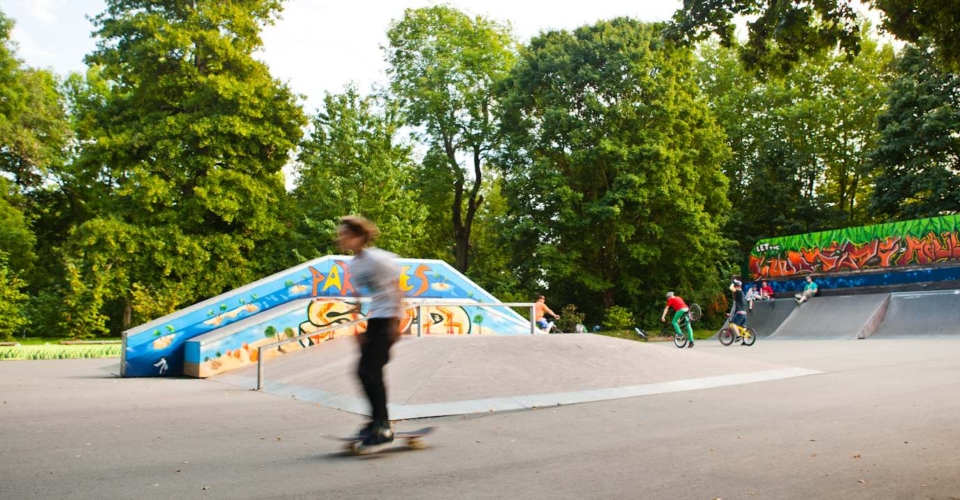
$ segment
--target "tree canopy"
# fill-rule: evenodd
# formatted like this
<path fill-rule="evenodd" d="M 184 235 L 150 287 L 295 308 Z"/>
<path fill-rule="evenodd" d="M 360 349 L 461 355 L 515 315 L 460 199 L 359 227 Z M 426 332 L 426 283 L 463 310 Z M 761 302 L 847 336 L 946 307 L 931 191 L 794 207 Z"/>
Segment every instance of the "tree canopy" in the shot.
<path fill-rule="evenodd" d="M 737 45 L 735 20 L 739 17 L 747 18 L 748 40 L 742 47 L 741 57 L 747 68 L 765 73 L 785 74 L 805 57 L 829 52 L 838 47 L 852 58 L 859 53 L 866 32 L 857 11 L 859 3 L 849 0 L 825 0 L 810 2 L 767 0 L 684 0 L 682 8 L 677 11 L 670 32 L 674 38 L 689 40 L 702 40 L 714 33 L 727 48 Z M 939 53 L 944 61 L 955 68 L 960 64 L 960 19 L 954 14 L 960 11 L 960 0 L 866 0 L 865 4 L 882 12 L 882 28 L 905 41 L 916 43 L 925 36 L 941 49 Z"/>
<path fill-rule="evenodd" d="M 389 45 L 383 49 L 389 66 L 390 89 L 400 103 L 412 125 L 423 127 L 430 145 L 443 154 L 443 161 L 432 164 L 448 170 L 453 178 L 453 196 L 450 215 L 455 241 L 454 247 L 456 267 L 465 273 L 469 268 L 472 225 L 483 201 L 482 190 L 486 160 L 495 143 L 494 134 L 497 126 L 493 112 L 493 87 L 505 77 L 514 61 L 514 42 L 507 27 L 480 16 L 473 18 L 449 6 L 438 6 L 406 10 L 403 19 L 392 23 L 387 34 Z"/>
<path fill-rule="evenodd" d="M 144 0 L 110 0 L 104 13 L 94 18 L 98 47 L 86 60 L 106 83 L 101 98 L 84 100 L 77 112 L 84 125 L 81 138 L 84 146 L 76 167 L 78 188 L 89 194 L 90 219 L 80 224 L 72 241 L 72 255 L 83 256 L 81 274 L 93 281 L 103 276 L 106 300 L 121 300 L 126 304 L 125 325 L 137 309 L 153 315 L 254 279 L 271 269 L 262 263 L 275 261 L 261 250 L 286 232 L 280 203 L 285 194 L 281 171 L 300 139 L 304 116 L 289 88 L 272 78 L 266 66 L 252 55 L 261 45 L 259 30 L 280 11 L 279 0 L 163 2 Z"/>
<path fill-rule="evenodd" d="M 621 18 L 579 28 L 573 32 L 551 30 L 532 39 L 502 90 L 505 149 L 499 163 L 504 171 L 508 202 L 511 206 L 510 223 L 514 227 L 517 265 L 525 269 L 528 284 L 546 280 L 551 290 L 562 289 L 593 313 L 620 303 L 639 308 L 671 289 L 708 294 L 716 289 L 717 267 L 725 244 L 721 231 L 729 206 L 726 196 L 727 181 L 719 167 L 730 153 L 693 77 L 691 52 L 663 42 L 659 35 L 663 27 Z"/>
<path fill-rule="evenodd" d="M 879 217 L 896 219 L 927 217 L 960 212 L 960 75 L 942 70 L 936 63 L 937 54 L 926 44 L 905 47 L 897 66 L 897 76 L 891 86 L 886 109 L 878 118 L 880 134 L 879 143 L 872 153 L 871 162 L 877 172 L 876 186 L 872 199 L 872 211 Z"/>

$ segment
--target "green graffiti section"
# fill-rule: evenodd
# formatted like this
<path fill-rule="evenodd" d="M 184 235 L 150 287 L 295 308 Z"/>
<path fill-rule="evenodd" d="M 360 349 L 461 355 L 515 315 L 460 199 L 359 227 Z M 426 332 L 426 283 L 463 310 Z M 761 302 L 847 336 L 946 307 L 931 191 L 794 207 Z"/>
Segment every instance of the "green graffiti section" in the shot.
<path fill-rule="evenodd" d="M 748 269 L 752 279 L 778 278 L 809 274 L 821 274 L 876 269 L 899 268 L 940 264 L 960 264 L 960 215 L 945 216 L 811 233 L 760 240 L 750 254 Z"/>

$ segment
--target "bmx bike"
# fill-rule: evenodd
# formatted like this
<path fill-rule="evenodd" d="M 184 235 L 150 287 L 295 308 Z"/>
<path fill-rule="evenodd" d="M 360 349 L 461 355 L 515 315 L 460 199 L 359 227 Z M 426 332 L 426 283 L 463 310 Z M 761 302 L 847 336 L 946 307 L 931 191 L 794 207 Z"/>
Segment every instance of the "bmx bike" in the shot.
<path fill-rule="evenodd" d="M 687 314 L 680 318 L 678 325 L 680 328 L 680 334 L 674 329 L 671 322 L 665 321 L 661 329 L 661 333 L 665 336 L 672 336 L 675 346 L 679 348 L 685 348 L 689 340 L 683 330 L 690 324 L 697 321 L 701 318 L 702 312 L 700 306 L 694 303 L 689 305 Z"/>
<path fill-rule="evenodd" d="M 733 324 L 737 330 L 736 336 L 731 332 L 728 326 L 724 326 L 718 333 L 717 336 L 720 343 L 725 346 L 728 346 L 737 341 L 741 342 L 746 346 L 751 346 L 755 343 L 757 336 L 756 331 L 751 328 Z"/>
<path fill-rule="evenodd" d="M 552 317 L 553 319 L 548 321 L 546 328 L 542 328 L 538 325 L 541 331 L 547 334 L 563 334 L 564 332 L 556 325 L 556 321 L 559 320 L 559 317 Z M 546 320 L 546 316 L 544 319 Z"/>

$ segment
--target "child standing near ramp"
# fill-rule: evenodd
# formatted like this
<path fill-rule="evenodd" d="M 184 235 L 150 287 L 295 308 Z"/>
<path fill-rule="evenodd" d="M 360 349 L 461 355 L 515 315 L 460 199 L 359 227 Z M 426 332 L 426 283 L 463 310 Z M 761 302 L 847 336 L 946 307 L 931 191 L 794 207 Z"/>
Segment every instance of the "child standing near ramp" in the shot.
<path fill-rule="evenodd" d="M 361 355 L 357 373 L 372 409 L 372 420 L 359 432 L 363 439 L 356 449 L 361 453 L 368 452 L 390 445 L 394 440 L 394 433 L 388 417 L 386 392 L 383 376 L 383 368 L 389 360 L 389 352 L 392 345 L 399 337 L 399 322 L 402 312 L 402 292 L 399 286 L 399 267 L 395 264 L 396 255 L 370 246 L 380 233 L 375 225 L 367 219 L 355 215 L 341 218 L 337 241 L 342 250 L 352 252 L 355 256 L 349 267 L 355 284 L 366 290 L 371 300 L 367 321 L 366 332 L 358 336 Z"/>

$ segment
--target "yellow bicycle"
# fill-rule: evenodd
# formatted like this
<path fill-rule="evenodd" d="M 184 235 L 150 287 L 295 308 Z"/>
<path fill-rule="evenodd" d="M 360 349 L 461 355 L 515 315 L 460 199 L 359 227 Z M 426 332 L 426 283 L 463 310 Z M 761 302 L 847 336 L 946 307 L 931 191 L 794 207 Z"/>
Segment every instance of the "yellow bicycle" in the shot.
<path fill-rule="evenodd" d="M 737 335 L 735 336 L 726 325 L 718 332 L 718 338 L 721 344 L 725 346 L 729 346 L 736 341 L 740 341 L 747 346 L 752 346 L 756 340 L 756 331 L 751 328 L 741 326 L 731 323 L 737 330 Z"/>

